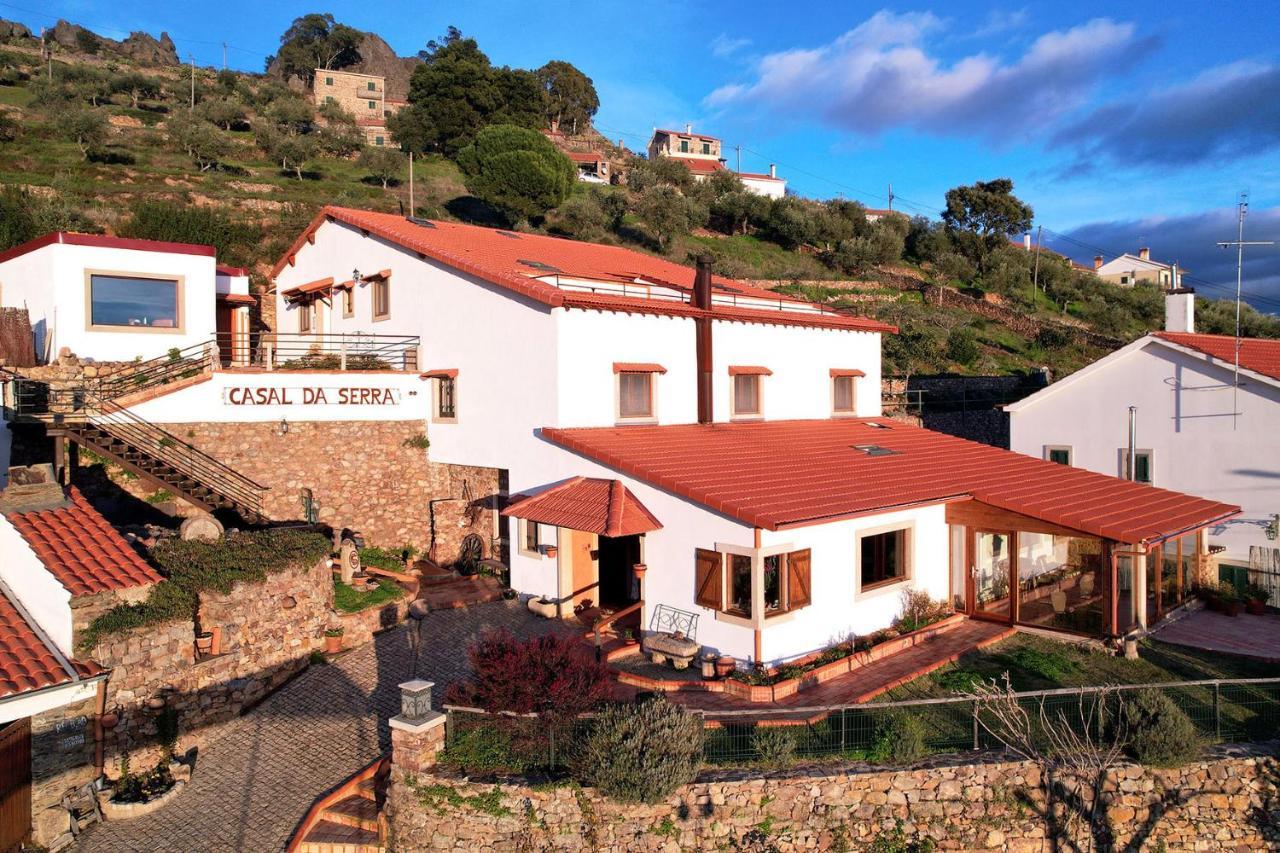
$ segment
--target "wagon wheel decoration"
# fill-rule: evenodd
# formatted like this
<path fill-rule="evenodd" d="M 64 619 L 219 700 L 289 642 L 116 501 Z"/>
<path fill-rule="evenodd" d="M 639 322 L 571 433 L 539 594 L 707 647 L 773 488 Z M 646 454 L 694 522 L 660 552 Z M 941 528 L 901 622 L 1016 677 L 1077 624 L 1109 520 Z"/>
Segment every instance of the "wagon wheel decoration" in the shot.
<path fill-rule="evenodd" d="M 464 574 L 474 574 L 484 556 L 484 544 L 482 538 L 475 534 L 470 534 L 463 538 L 460 548 L 458 561 Z"/>

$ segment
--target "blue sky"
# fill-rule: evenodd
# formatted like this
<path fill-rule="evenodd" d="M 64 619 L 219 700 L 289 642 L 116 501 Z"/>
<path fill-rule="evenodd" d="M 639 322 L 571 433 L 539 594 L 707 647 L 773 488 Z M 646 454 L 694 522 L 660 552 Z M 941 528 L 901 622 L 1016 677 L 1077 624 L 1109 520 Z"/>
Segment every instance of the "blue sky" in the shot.
<path fill-rule="evenodd" d="M 741 144 L 743 169 L 762 172 L 773 161 L 795 191 L 813 197 L 845 196 L 882 208 L 889 183 L 908 212 L 936 212 L 948 187 L 1003 175 L 1015 179 L 1017 193 L 1035 207 L 1037 223 L 1058 236 L 1051 244 L 1081 260 L 1150 245 L 1153 256 L 1189 267 L 1207 295 L 1221 295 L 1207 285 L 1234 282 L 1234 256 L 1211 245 L 1234 236 L 1234 201 L 1242 188 L 1252 195 L 1247 237 L 1280 239 L 1280 50 L 1280 4 L 1274 2 L 1076 2 L 1063 5 L 950 1 L 926 6 L 867 3 L 614 3 L 467 2 L 450 4 L 370 1 L 348 5 L 339 20 L 381 34 L 401 55 L 411 55 L 450 24 L 457 25 L 500 64 L 533 68 L 552 58 L 570 60 L 594 79 L 603 103 L 596 123 L 607 135 L 640 150 L 652 127 L 690 124 L 722 138 L 732 166 Z M 230 0 L 195 7 L 155 0 L 103 3 L 83 0 L 0 2 L 0 15 L 37 27 L 60 15 L 114 37 L 133 29 L 170 32 L 184 58 L 191 52 L 200 64 L 220 64 L 224 39 L 232 66 L 257 71 L 293 17 L 324 5 Z M 1254 250 L 1246 269 L 1246 288 L 1264 310 L 1280 310 L 1279 248 Z"/>

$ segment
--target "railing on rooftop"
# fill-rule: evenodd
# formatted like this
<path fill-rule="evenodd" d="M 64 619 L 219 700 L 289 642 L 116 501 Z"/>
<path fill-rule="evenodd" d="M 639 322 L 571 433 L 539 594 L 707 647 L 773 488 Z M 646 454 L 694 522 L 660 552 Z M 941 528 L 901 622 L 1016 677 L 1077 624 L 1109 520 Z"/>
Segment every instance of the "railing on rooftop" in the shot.
<path fill-rule="evenodd" d="M 268 370 L 356 370 L 415 371 L 419 369 L 418 356 L 420 341 L 419 336 L 383 335 L 356 333 L 334 333 L 318 334 L 278 333 L 257 335 L 238 333 L 220 333 L 216 339 L 220 367 L 228 369 L 253 368 Z"/>
<path fill-rule="evenodd" d="M 555 287 L 564 291 L 635 298 L 663 302 L 687 304 L 691 302 L 691 294 L 678 291 L 674 285 L 623 281 L 593 284 L 577 279 L 566 280 L 558 273 L 550 276 Z M 731 292 L 713 291 L 712 300 L 713 306 L 763 310 L 773 310 L 829 316 L 844 316 L 841 312 L 818 304 L 781 296 L 775 299 L 752 294 L 739 294 Z"/>

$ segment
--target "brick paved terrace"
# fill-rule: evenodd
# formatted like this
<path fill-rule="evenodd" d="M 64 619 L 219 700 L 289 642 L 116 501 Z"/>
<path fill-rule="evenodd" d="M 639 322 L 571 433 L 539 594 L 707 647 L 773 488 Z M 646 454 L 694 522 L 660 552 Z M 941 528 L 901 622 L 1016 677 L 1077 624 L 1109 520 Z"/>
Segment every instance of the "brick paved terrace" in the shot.
<path fill-rule="evenodd" d="M 431 613 L 425 621 L 422 652 L 415 673 L 410 671 L 412 657 L 404 627 L 380 634 L 374 641 L 341 656 L 328 665 L 313 665 L 219 735 L 201 753 L 190 784 L 170 804 L 149 816 L 91 827 L 76 848 L 87 853 L 134 851 L 185 853 L 281 850 L 313 801 L 377 758 L 389 747 L 388 718 L 399 711 L 399 683 L 416 676 L 436 682 L 437 703 L 448 685 L 468 675 L 465 648 L 486 628 L 506 628 L 521 637 L 572 629 L 562 623 L 535 617 L 516 602 L 499 602 Z"/>
<path fill-rule="evenodd" d="M 1204 610 L 1195 610 L 1187 613 L 1181 618 L 1159 627 L 1153 634 L 1154 639 L 1167 643 L 1235 655 L 1280 664 L 1280 616 L 1272 611 L 1262 615 L 1242 614 L 1234 617 L 1221 613 Z"/>

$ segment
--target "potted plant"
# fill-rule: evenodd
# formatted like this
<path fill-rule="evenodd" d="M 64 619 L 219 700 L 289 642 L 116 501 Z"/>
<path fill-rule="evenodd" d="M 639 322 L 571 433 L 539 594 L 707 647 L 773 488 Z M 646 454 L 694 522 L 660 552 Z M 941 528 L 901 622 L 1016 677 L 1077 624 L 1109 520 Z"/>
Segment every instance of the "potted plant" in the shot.
<path fill-rule="evenodd" d="M 1269 590 L 1255 583 L 1248 583 L 1243 591 L 1244 595 L 1246 611 L 1254 615 L 1262 615 L 1266 612 L 1266 608 L 1270 595 Z"/>
<path fill-rule="evenodd" d="M 332 655 L 339 653 L 342 649 L 342 640 L 344 633 L 343 627 L 328 628 L 324 633 L 324 653 Z"/>
<path fill-rule="evenodd" d="M 631 629 L 625 629 L 621 631 L 620 639 L 624 647 L 633 647 L 639 644 Z"/>
<path fill-rule="evenodd" d="M 207 655 L 211 654 L 213 641 L 213 633 L 210 631 L 204 631 L 196 634 L 196 648 L 199 655 Z"/>
<path fill-rule="evenodd" d="M 1241 607 L 1240 597 L 1234 585 L 1227 583 L 1219 584 L 1216 597 L 1220 600 L 1222 612 L 1229 616 L 1234 617 L 1239 615 Z"/>
<path fill-rule="evenodd" d="M 720 678 L 727 678 L 736 671 L 736 661 L 732 656 L 726 655 L 720 655 L 716 660 L 715 667 L 716 675 Z"/>
<path fill-rule="evenodd" d="M 556 558 L 558 551 L 558 547 L 554 545 L 545 545 L 542 550 L 545 557 L 551 559 Z"/>

